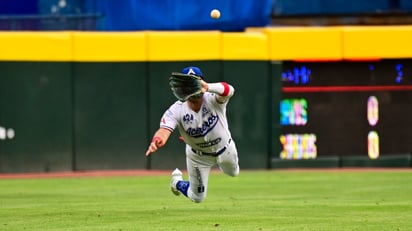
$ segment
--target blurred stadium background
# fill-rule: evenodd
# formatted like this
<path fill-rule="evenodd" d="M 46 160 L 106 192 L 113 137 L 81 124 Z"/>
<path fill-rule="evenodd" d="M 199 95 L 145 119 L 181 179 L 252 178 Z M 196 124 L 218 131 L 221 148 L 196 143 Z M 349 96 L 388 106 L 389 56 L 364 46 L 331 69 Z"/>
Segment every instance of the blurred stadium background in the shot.
<path fill-rule="evenodd" d="M 72 0 L 1 0 L 0 5 L 0 173 L 19 172 L 46 172 L 117 169 L 170 169 L 185 166 L 183 147 L 175 133 L 168 145 L 153 157 L 145 158 L 144 153 L 165 107 L 175 100 L 167 85 L 168 74 L 188 65 L 197 65 L 202 68 L 209 82 L 224 80 L 233 84 L 238 91 L 227 109 L 233 137 L 240 151 L 240 163 L 243 169 L 370 167 L 411 167 L 412 131 L 412 2 L 407 0 L 258 0 L 185 0 L 126 0 L 122 1 Z M 208 14 L 214 7 L 221 11 L 222 17 L 218 20 L 211 19 Z"/>

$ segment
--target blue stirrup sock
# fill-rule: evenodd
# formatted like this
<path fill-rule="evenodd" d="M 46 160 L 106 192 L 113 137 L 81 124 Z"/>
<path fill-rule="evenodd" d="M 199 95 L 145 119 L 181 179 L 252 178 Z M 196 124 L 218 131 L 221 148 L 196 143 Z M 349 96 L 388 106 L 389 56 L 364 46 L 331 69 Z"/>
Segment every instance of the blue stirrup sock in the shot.
<path fill-rule="evenodd" d="M 189 181 L 178 181 L 178 183 L 176 185 L 177 190 L 178 190 L 182 193 L 187 197 L 187 193 L 190 183 L 189 185 Z"/>

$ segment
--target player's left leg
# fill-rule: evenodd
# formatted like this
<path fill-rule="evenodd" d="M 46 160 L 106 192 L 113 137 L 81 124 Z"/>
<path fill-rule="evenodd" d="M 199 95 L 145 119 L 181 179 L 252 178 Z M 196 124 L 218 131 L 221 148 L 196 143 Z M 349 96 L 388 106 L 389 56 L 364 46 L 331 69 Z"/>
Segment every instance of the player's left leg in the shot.
<path fill-rule="evenodd" d="M 189 187 L 187 193 L 187 197 L 193 201 L 194 202 L 199 203 L 205 200 L 207 195 L 208 185 L 208 180 L 211 169 L 212 166 L 195 164 L 196 165 L 192 165 L 192 167 L 188 167 L 189 183 Z"/>
<path fill-rule="evenodd" d="M 187 197 L 194 202 L 199 203 L 203 201 L 206 197 L 207 193 L 207 188 L 209 175 L 212 167 L 216 164 L 216 158 L 208 156 L 201 156 L 195 153 L 191 149 L 187 149 L 186 152 L 187 152 L 186 157 L 187 170 L 189 177 L 188 181 L 183 180 L 181 176 L 176 176 L 174 181 L 173 178 L 173 173 L 172 176 L 172 191 L 175 195 L 179 195 L 179 192 Z M 173 182 L 175 183 L 173 186 Z"/>
<path fill-rule="evenodd" d="M 236 146 L 234 141 L 232 141 L 226 151 L 217 158 L 217 163 L 220 169 L 226 174 L 233 177 L 238 175 L 240 170 L 238 162 L 238 155 Z"/>

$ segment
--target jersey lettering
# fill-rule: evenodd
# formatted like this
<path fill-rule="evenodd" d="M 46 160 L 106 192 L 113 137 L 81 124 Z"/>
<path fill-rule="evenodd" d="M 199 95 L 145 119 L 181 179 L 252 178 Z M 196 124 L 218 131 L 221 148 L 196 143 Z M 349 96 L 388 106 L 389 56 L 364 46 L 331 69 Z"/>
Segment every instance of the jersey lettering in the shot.
<path fill-rule="evenodd" d="M 204 136 L 214 128 L 217 123 L 219 119 L 217 115 L 213 115 L 212 113 L 212 115 L 208 117 L 206 121 L 204 121 L 201 127 L 192 128 L 188 128 L 186 131 L 187 134 L 192 137 L 200 137 Z"/>
<path fill-rule="evenodd" d="M 201 148 L 205 148 L 213 146 L 219 143 L 221 143 L 219 142 L 223 139 L 220 138 L 216 138 L 218 139 L 215 139 L 211 141 L 203 143 L 197 143 L 196 145 Z"/>
<path fill-rule="evenodd" d="M 191 114 L 187 114 L 183 116 L 183 122 L 187 124 L 187 123 L 191 123 L 194 119 L 194 116 Z"/>

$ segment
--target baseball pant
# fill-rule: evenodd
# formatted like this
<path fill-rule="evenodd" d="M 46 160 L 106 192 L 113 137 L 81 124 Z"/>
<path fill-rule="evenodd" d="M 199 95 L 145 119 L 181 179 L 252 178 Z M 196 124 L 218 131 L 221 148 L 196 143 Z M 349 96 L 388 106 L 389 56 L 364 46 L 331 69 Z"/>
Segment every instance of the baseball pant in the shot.
<path fill-rule="evenodd" d="M 186 156 L 187 168 L 189 179 L 189 187 L 187 195 L 191 200 L 198 203 L 202 201 L 206 198 L 208 185 L 208 180 L 211 169 L 215 166 L 218 166 L 225 174 L 233 177 L 239 175 L 238 155 L 236 146 L 234 141 L 232 140 L 227 148 L 223 153 L 216 157 L 207 155 L 201 155 L 193 152 L 190 146 L 186 145 Z"/>

